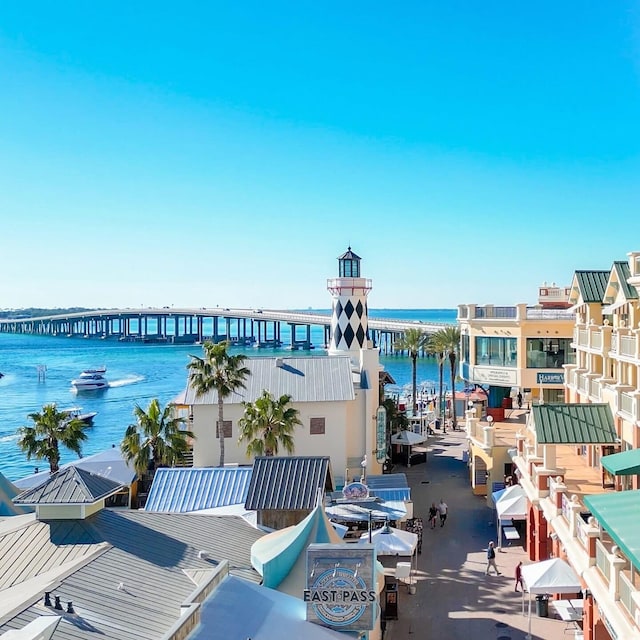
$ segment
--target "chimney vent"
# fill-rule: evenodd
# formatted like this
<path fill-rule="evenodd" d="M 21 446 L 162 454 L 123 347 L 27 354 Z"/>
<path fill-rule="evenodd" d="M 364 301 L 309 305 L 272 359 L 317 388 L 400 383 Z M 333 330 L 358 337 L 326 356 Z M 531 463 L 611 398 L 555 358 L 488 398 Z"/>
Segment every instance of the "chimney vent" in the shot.
<path fill-rule="evenodd" d="M 45 592 L 44 597 L 44 606 L 50 607 L 52 606 L 51 599 L 51 593 L 49 592 Z"/>
<path fill-rule="evenodd" d="M 279 368 L 282 368 L 284 364 L 283 358 L 276 358 L 275 361 L 275 366 Z"/>
<path fill-rule="evenodd" d="M 75 610 L 74 610 L 72 601 L 70 601 L 67 603 L 67 607 L 66 612 L 70 614 L 75 614 Z"/>
<path fill-rule="evenodd" d="M 63 610 L 63 608 L 61 604 L 60 598 L 61 597 L 56 595 L 55 597 L 54 595 L 55 601 L 54 609 L 59 610 Z"/>

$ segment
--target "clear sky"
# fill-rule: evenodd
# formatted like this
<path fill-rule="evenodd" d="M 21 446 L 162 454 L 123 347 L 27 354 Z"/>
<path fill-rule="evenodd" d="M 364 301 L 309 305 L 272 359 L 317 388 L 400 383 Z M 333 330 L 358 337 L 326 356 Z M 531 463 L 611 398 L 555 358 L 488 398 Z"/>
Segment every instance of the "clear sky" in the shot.
<path fill-rule="evenodd" d="M 0 18 L 0 308 L 86 306 L 210 306 L 284 308 L 329 307 L 326 279 L 337 275 L 337 257 L 350 245 L 363 259 L 362 274 L 373 279 L 371 307 L 453 307 L 460 303 L 534 303 L 543 280 L 569 285 L 574 269 L 606 269 L 640 245 L 640 8 L 636 1 L 542 1 L 534 3 L 424 0 L 419 2 L 171 2 L 99 3 L 87 1 L 3 3 Z"/>

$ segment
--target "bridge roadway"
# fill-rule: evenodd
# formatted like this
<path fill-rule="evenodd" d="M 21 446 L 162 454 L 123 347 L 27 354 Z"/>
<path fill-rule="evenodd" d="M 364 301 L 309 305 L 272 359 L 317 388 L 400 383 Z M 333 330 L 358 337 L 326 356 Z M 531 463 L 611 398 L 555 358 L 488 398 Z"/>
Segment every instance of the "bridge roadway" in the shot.
<path fill-rule="evenodd" d="M 310 327 L 315 326 L 324 328 L 325 344 L 329 342 L 331 315 L 311 312 L 261 309 L 211 308 L 185 308 L 163 307 L 159 308 L 132 308 L 85 311 L 28 318 L 0 319 L 0 332 L 111 338 L 132 341 L 155 342 L 163 341 L 176 342 L 194 342 L 209 338 L 216 340 L 228 339 L 234 342 L 255 343 L 259 346 L 276 346 L 280 343 L 280 324 L 285 323 L 291 326 L 291 348 L 310 348 Z M 395 340 L 409 328 L 419 328 L 428 333 L 434 333 L 451 324 L 374 318 L 369 317 L 368 326 L 372 339 L 377 346 L 391 348 Z M 212 319 L 213 335 L 205 335 L 202 324 L 205 319 Z M 296 339 L 296 327 L 306 327 L 306 337 L 301 340 Z M 272 324 L 271 337 L 267 335 L 267 324 Z M 226 326 L 223 331 L 219 326 L 221 319 Z M 237 335 L 232 335 L 232 321 Z"/>

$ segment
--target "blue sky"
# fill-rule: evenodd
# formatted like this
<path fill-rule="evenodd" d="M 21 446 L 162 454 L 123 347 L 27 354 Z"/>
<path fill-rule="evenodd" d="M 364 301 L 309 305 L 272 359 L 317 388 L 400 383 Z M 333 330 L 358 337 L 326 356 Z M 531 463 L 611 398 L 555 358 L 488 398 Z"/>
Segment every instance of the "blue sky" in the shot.
<path fill-rule="evenodd" d="M 575 269 L 605 269 L 640 246 L 640 8 L 634 2 L 432 2 L 181 2 L 96 3 L 8 2 L 0 11 L 0 260 L 0 307 L 49 306 L 207 306 L 297 308 L 330 306 L 325 280 L 337 274 L 336 258 L 350 244 L 363 259 L 362 274 L 373 279 L 371 307 L 452 307 L 460 303 L 536 302 L 537 288 L 544 280 L 568 285 Z"/>

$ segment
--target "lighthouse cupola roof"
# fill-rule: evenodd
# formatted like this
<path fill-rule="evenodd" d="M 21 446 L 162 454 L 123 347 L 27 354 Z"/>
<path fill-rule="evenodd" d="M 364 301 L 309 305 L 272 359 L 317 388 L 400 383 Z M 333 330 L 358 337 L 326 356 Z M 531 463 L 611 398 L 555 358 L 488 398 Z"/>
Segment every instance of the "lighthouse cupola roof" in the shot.
<path fill-rule="evenodd" d="M 346 252 L 338 258 L 339 268 L 339 278 L 347 277 L 360 278 L 360 262 L 361 258 L 353 252 L 350 246 L 349 246 Z"/>

